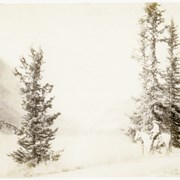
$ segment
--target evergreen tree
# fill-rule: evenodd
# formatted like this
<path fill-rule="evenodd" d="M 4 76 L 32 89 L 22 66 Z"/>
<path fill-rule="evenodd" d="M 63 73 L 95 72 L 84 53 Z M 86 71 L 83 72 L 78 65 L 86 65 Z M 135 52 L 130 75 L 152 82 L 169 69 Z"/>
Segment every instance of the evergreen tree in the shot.
<path fill-rule="evenodd" d="M 162 16 L 164 11 L 159 8 L 160 5 L 157 3 L 147 3 L 144 9 L 145 10 L 145 14 L 140 20 L 141 31 L 139 35 L 140 37 L 140 41 L 139 54 L 137 59 L 140 60 L 141 66 L 142 64 L 142 69 L 140 75 L 140 77 L 142 81 L 142 92 L 141 97 L 138 98 L 137 103 L 138 104 L 137 108 L 131 118 L 134 122 L 135 124 L 139 126 L 140 124 L 140 129 L 144 129 L 144 130 L 148 131 L 151 126 L 150 126 L 153 119 L 153 116 L 151 108 L 153 104 L 157 102 L 161 99 L 162 99 L 163 93 L 163 87 L 161 83 L 158 81 L 161 79 L 162 75 L 161 71 L 158 67 L 159 62 L 157 56 L 157 43 L 161 42 L 162 40 L 162 35 L 165 29 L 165 28 L 164 24 L 163 26 L 164 20 Z"/>
<path fill-rule="evenodd" d="M 180 43 L 179 45 L 177 30 L 176 30 L 177 28 L 173 20 L 171 20 L 171 23 L 168 29 L 168 31 L 169 37 L 167 38 L 168 50 L 168 54 L 169 54 L 167 58 L 169 62 L 169 64 L 167 70 L 166 80 L 168 93 L 167 96 L 167 102 L 169 106 L 169 107 L 174 104 L 179 104 L 180 100 L 180 59 L 178 53 L 179 53 L 178 50 Z"/>
<path fill-rule="evenodd" d="M 142 83 L 142 92 L 140 97 L 135 99 L 134 98 L 137 108 L 136 106 L 136 110 L 134 111 L 132 116 L 130 117 L 132 121 L 132 123 L 136 125 L 136 129 L 141 129 L 146 128 L 145 124 L 147 123 L 148 116 L 146 116 L 150 113 L 146 113 L 149 111 L 147 104 L 148 99 L 147 92 L 148 74 L 149 76 L 148 64 L 147 64 L 149 56 L 148 55 L 148 49 L 147 32 L 144 26 L 144 22 L 140 20 L 139 22 L 141 30 L 139 34 L 139 48 L 135 57 L 139 62 L 141 65 L 141 70 L 139 74 L 140 79 Z"/>
<path fill-rule="evenodd" d="M 167 70 L 166 79 L 166 83 L 167 95 L 166 93 L 167 98 L 166 105 L 167 103 L 169 109 L 172 113 L 171 121 L 172 121 L 171 125 L 171 129 L 172 135 L 173 145 L 177 147 L 180 147 L 180 117 L 176 116 L 178 115 L 174 113 L 173 112 L 174 107 L 178 106 L 178 105 L 180 101 L 180 58 L 178 54 L 179 43 L 177 31 L 177 28 L 172 18 L 170 25 L 168 29 L 168 36 L 166 40 L 168 47 L 168 57 L 167 57 L 169 64 Z"/>
<path fill-rule="evenodd" d="M 58 113 L 51 115 L 48 114 L 48 109 L 52 108 L 52 102 L 54 98 L 47 99 L 47 97 L 52 90 L 53 85 L 48 84 L 42 85 L 42 64 L 44 63 L 43 58 L 43 52 L 40 48 L 39 52 L 31 48 L 30 53 L 30 61 L 28 61 L 23 57 L 20 59 L 21 63 L 21 71 L 15 69 L 15 75 L 19 78 L 22 85 L 21 92 L 23 97 L 23 101 L 22 106 L 26 113 L 22 120 L 18 142 L 19 146 L 19 149 L 10 154 L 17 163 L 21 164 L 25 164 L 30 167 L 34 167 L 40 163 L 50 160 L 54 159 L 58 160 L 60 154 L 54 153 L 51 149 L 51 141 L 55 138 L 55 134 L 58 129 L 51 129 L 55 119 L 57 119 L 60 113 Z"/>
<path fill-rule="evenodd" d="M 162 97 L 163 93 L 163 89 L 162 84 L 160 84 L 161 75 L 161 71 L 158 67 L 159 62 L 160 63 L 157 57 L 157 46 L 159 42 L 160 42 L 162 38 L 162 34 L 163 34 L 165 29 L 164 22 L 163 14 L 164 10 L 160 10 L 160 4 L 156 3 L 147 3 L 145 9 L 145 16 L 140 20 L 144 23 L 147 33 L 148 42 L 149 54 L 148 62 L 147 63 L 149 68 L 147 69 L 149 70 L 148 77 L 148 81 L 146 90 L 151 102 L 158 102 Z"/>

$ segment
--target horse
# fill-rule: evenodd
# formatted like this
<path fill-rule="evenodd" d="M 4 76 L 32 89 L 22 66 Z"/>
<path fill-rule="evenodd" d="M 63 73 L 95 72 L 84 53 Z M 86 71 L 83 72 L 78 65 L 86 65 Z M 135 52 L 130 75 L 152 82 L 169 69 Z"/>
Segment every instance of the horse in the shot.
<path fill-rule="evenodd" d="M 151 150 L 151 147 L 152 141 L 149 134 L 145 132 L 141 131 L 136 131 L 135 134 L 134 138 L 134 142 L 140 141 L 142 145 L 142 155 L 149 154 Z"/>
<path fill-rule="evenodd" d="M 153 144 L 152 145 L 152 150 L 160 149 L 160 151 L 162 147 L 164 147 L 166 151 L 167 156 L 171 151 L 172 149 L 172 145 L 171 141 L 172 137 L 171 138 L 171 133 L 167 131 L 168 132 L 161 132 L 157 138 L 155 139 Z"/>
<path fill-rule="evenodd" d="M 150 134 L 146 132 L 140 131 L 136 131 L 134 138 L 134 142 L 141 141 L 142 145 L 142 154 L 145 155 L 143 154 L 148 154 L 154 152 L 158 149 L 162 150 L 160 149 L 165 146 L 166 152 L 168 155 L 171 150 L 171 134 L 168 132 L 161 132 L 158 137 L 154 140 L 151 138 L 151 134 Z"/>

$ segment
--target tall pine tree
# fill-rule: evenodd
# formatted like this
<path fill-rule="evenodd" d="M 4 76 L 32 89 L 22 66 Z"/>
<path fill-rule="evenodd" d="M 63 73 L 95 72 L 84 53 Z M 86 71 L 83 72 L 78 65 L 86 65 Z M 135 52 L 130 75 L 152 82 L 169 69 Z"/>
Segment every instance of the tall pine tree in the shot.
<path fill-rule="evenodd" d="M 39 52 L 31 48 L 30 53 L 30 58 L 28 62 L 23 56 L 20 60 L 21 62 L 20 71 L 15 68 L 15 75 L 19 78 L 22 85 L 21 91 L 23 98 L 23 102 L 22 106 L 26 113 L 22 120 L 18 142 L 19 146 L 19 149 L 10 154 L 17 163 L 21 164 L 25 164 L 30 167 L 34 167 L 39 164 L 47 161 L 53 158 L 57 160 L 60 156 L 59 154 L 55 154 L 51 149 L 51 141 L 55 138 L 55 134 L 58 129 L 51 129 L 55 119 L 57 119 L 60 113 L 58 113 L 51 115 L 48 114 L 48 109 L 52 108 L 52 104 L 53 98 L 47 99 L 48 94 L 52 92 L 53 85 L 48 84 L 42 85 L 42 64 L 44 63 L 43 58 L 43 52 L 40 48 Z"/>
<path fill-rule="evenodd" d="M 161 74 L 161 70 L 158 67 L 159 62 L 157 52 L 157 46 L 159 42 L 160 42 L 162 38 L 162 34 L 164 33 L 165 28 L 164 24 L 164 20 L 163 16 L 164 10 L 161 10 L 160 8 L 160 4 L 156 3 L 147 3 L 145 9 L 145 15 L 142 19 L 141 21 L 143 21 L 147 32 L 148 43 L 149 51 L 149 55 L 148 62 L 147 62 L 149 66 L 148 68 L 149 72 L 148 77 L 149 78 L 147 86 L 147 93 L 149 97 L 151 102 L 157 102 L 162 98 L 163 90 L 162 86 L 160 83 Z"/>
<path fill-rule="evenodd" d="M 180 44 L 179 43 L 177 31 L 177 28 L 173 20 L 171 20 L 171 23 L 168 29 L 168 33 L 169 37 L 167 37 L 168 52 L 168 56 L 167 58 L 169 62 L 169 64 L 167 70 L 166 80 L 167 86 L 167 98 L 168 98 L 167 102 L 169 106 L 170 107 L 175 104 L 178 105 L 180 102 L 180 58 L 178 54 L 179 54 L 179 49 L 178 49 Z"/>
<path fill-rule="evenodd" d="M 174 146 L 179 147 L 180 147 L 180 117 L 175 113 L 172 112 L 176 110 L 174 107 L 179 105 L 180 99 L 180 64 L 179 49 L 179 45 L 180 47 L 177 31 L 177 27 L 175 24 L 173 19 L 172 19 L 168 29 L 168 36 L 166 40 L 168 47 L 168 57 L 167 57 L 169 64 L 167 69 L 167 73 L 165 77 L 166 79 L 166 86 L 167 91 L 166 98 L 167 98 L 166 103 L 167 104 L 169 109 L 172 113 L 171 120 L 171 125 L 172 141 Z"/>
<path fill-rule="evenodd" d="M 141 97 L 138 98 L 137 103 L 138 104 L 137 108 L 131 118 L 134 122 L 136 120 L 135 124 L 141 125 L 140 129 L 145 129 L 143 130 L 148 131 L 151 126 L 150 126 L 153 119 L 153 115 L 151 109 L 152 105 L 157 102 L 159 102 L 163 95 L 163 90 L 162 85 L 159 80 L 161 79 L 161 72 L 159 68 L 158 67 L 159 62 L 157 56 L 157 44 L 161 42 L 163 32 L 165 30 L 163 14 L 164 10 L 160 10 L 160 5 L 157 3 L 147 3 L 144 9 L 145 10 L 145 14 L 140 20 L 141 31 L 139 35 L 140 37 L 140 43 L 138 59 L 141 62 L 142 68 L 140 75 L 142 82 L 142 93 Z"/>

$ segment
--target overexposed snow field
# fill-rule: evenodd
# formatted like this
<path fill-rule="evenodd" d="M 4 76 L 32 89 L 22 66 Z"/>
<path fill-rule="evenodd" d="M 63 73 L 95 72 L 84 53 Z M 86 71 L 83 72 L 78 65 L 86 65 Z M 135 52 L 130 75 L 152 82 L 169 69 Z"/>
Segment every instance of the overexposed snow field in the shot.
<path fill-rule="evenodd" d="M 12 151 L 12 150 L 17 148 L 16 141 L 16 137 L 12 135 L 7 135 L 1 134 L 0 137 L 1 148 L 0 151 L 1 154 L 0 159 L 1 163 L 0 172 L 0 177 L 70 177 L 120 177 L 153 176 L 180 176 L 180 155 L 178 149 L 173 149 L 173 153 L 168 156 L 161 154 L 152 155 L 148 157 L 142 157 L 142 150 L 140 144 L 135 144 L 130 142 L 128 138 L 120 133 L 116 132 L 117 133 L 98 133 L 90 134 L 68 135 L 58 135 L 53 144 L 53 150 L 63 150 L 62 155 L 60 160 L 56 162 L 48 162 L 46 165 L 44 164 L 32 169 L 28 169 L 23 166 L 18 166 L 11 158 L 6 155 Z"/>

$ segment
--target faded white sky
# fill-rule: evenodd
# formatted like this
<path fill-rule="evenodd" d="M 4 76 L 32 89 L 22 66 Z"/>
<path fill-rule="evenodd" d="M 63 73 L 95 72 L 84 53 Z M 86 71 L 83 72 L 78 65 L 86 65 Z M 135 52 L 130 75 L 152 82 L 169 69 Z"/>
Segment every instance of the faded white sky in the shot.
<path fill-rule="evenodd" d="M 31 46 L 36 48 L 40 46 L 44 50 L 44 54 L 46 63 L 44 66 L 45 72 L 45 78 L 51 83 L 55 85 L 53 93 L 56 97 L 54 104 L 54 108 L 62 113 L 62 122 L 68 126 L 90 130 L 106 123 L 108 128 L 114 122 L 114 126 L 121 121 L 122 114 L 127 110 L 129 105 L 124 102 L 130 101 L 132 96 L 136 96 L 139 92 L 138 71 L 138 64 L 135 60 L 131 59 L 133 49 L 137 47 L 138 29 L 138 20 L 143 14 L 143 10 L 144 4 L 140 3 L 98 4 L 93 4 L 87 3 L 85 4 L 72 4 L 26 5 L 0 5 L 0 57 L 13 67 L 19 65 L 19 57 L 23 55 L 27 55 Z M 165 16 L 168 22 L 172 16 L 176 22 L 180 27 L 180 3 L 175 4 L 171 3 L 166 4 L 162 3 L 162 7 L 166 10 Z"/>

